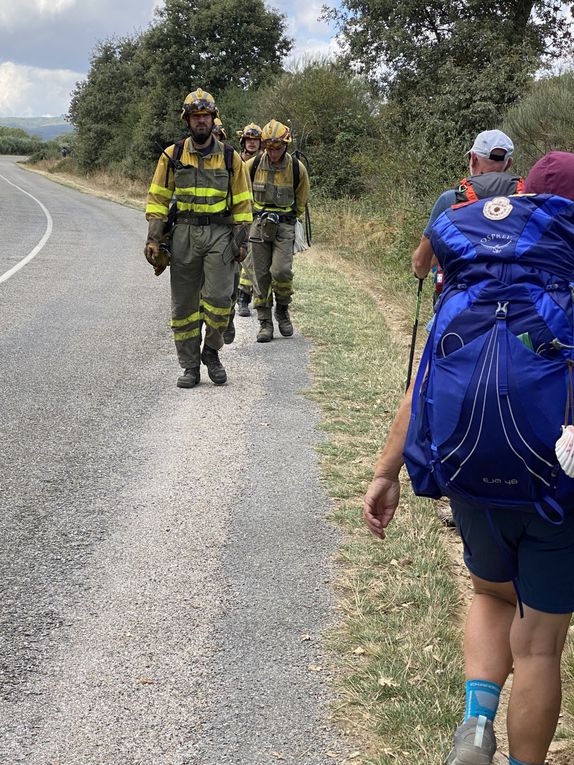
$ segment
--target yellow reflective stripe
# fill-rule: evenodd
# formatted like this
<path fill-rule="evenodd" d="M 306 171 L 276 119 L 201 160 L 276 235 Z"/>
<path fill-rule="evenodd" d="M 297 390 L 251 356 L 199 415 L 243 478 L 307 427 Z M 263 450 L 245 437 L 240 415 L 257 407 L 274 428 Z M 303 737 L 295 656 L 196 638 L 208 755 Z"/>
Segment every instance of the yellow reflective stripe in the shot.
<path fill-rule="evenodd" d="M 155 194 L 164 197 L 166 197 L 169 201 L 173 195 L 173 191 L 160 185 L 152 183 L 149 189 L 149 194 Z"/>
<path fill-rule="evenodd" d="M 253 302 L 254 306 L 254 307 L 267 306 L 268 299 L 266 298 L 254 298 Z"/>
<path fill-rule="evenodd" d="M 182 188 L 176 187 L 175 192 L 177 196 L 186 196 L 207 197 L 216 196 L 225 198 L 228 192 L 210 188 L 190 187 Z"/>
<path fill-rule="evenodd" d="M 250 212 L 248 213 L 235 213 L 231 215 L 233 222 L 252 222 L 253 218 L 252 213 Z"/>
<path fill-rule="evenodd" d="M 276 207 L 264 205 L 258 203 L 254 201 L 253 205 L 255 210 L 260 211 L 264 210 L 277 212 L 288 213 L 292 212 L 292 206 L 286 207 Z"/>
<path fill-rule="evenodd" d="M 146 214 L 151 213 L 159 213 L 164 217 L 169 208 L 169 205 L 162 205 L 158 204 L 148 203 L 145 209 Z"/>
<path fill-rule="evenodd" d="M 250 191 L 246 191 L 238 194 L 233 194 L 233 198 L 234 204 L 237 203 L 244 201 L 250 201 L 253 199 L 253 195 Z"/>
<path fill-rule="evenodd" d="M 228 327 L 229 323 L 229 316 L 223 321 L 217 322 L 213 320 L 206 316 L 205 319 L 205 324 L 215 329 L 224 329 Z"/>
<path fill-rule="evenodd" d="M 182 211 L 201 212 L 218 212 L 226 209 L 226 200 L 212 204 L 185 203 L 178 200 L 178 210 Z"/>
<path fill-rule="evenodd" d="M 194 337 L 198 337 L 201 332 L 201 328 L 197 328 L 184 332 L 175 332 L 173 336 L 175 341 L 180 341 L 189 339 Z"/>
<path fill-rule="evenodd" d="M 252 280 L 248 277 L 241 276 L 240 279 L 240 285 L 247 286 L 252 286 Z"/>
<path fill-rule="evenodd" d="M 216 315 L 229 316 L 230 312 L 230 307 L 224 308 L 212 306 L 212 305 L 203 300 L 202 299 L 202 304 L 203 308 Z"/>
<path fill-rule="evenodd" d="M 193 322 L 198 321 L 204 317 L 201 311 L 198 311 L 183 319 L 171 319 L 171 328 L 184 326 Z"/>

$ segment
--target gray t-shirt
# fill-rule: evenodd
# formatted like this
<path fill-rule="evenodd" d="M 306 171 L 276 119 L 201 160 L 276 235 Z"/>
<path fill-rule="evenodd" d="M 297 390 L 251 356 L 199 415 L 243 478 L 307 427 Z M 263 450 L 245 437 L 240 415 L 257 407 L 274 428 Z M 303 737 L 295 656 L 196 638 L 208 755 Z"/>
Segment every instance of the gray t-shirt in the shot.
<path fill-rule="evenodd" d="M 430 241 L 432 226 L 441 213 L 448 209 L 457 202 L 456 192 L 455 189 L 448 189 L 439 196 L 434 205 L 423 233 Z"/>

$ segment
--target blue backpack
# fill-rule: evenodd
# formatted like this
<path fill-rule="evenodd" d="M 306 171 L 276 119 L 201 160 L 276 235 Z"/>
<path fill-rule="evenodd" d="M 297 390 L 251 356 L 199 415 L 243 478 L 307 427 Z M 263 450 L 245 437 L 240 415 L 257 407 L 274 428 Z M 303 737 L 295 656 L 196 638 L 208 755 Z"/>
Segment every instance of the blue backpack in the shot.
<path fill-rule="evenodd" d="M 564 515 L 563 506 L 574 501 L 574 480 L 565 475 L 555 456 L 555 444 L 561 433 L 561 426 L 572 422 L 574 407 L 572 376 L 574 365 L 574 203 L 556 195 L 523 195 L 485 199 L 448 209 L 435 221 L 431 238 L 432 247 L 445 273 L 444 286 L 416 380 L 404 456 L 415 494 L 435 498 L 445 496 L 485 507 L 534 507 L 549 521 L 560 523 Z"/>

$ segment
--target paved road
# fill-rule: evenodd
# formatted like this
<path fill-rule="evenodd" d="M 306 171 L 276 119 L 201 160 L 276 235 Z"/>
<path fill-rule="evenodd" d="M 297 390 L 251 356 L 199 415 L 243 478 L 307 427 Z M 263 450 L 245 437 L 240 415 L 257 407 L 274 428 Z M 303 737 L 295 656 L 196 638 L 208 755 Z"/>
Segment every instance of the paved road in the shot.
<path fill-rule="evenodd" d="M 0 159 L 0 208 L 2 212 L 0 255 L 1 444 L 0 561 L 0 765 L 260 765 L 278 762 L 324 765 L 342 762 L 344 745 L 329 725 L 328 671 L 309 671 L 309 665 L 326 666 L 319 647 L 320 632 L 334 620 L 329 582 L 336 534 L 324 519 L 329 504 L 319 483 L 315 454 L 317 410 L 298 393 L 307 385 L 308 345 L 300 335 L 266 345 L 254 344 L 255 319 L 239 319 L 238 341 L 223 353 L 230 383 L 220 389 L 206 381 L 190 392 L 175 388 L 178 371 L 168 325 L 169 297 L 167 277 L 156 279 L 141 254 L 146 229 L 141 212 L 76 192 L 16 166 L 12 157 Z"/>

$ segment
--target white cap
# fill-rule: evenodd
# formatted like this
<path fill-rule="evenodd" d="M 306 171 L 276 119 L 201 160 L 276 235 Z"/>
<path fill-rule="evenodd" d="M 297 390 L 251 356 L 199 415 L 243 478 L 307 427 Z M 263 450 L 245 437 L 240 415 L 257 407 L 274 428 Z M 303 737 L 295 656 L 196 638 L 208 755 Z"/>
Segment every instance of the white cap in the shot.
<path fill-rule="evenodd" d="M 476 137 L 473 146 L 467 153 L 473 152 L 482 157 L 497 160 L 505 160 L 513 155 L 514 147 L 512 140 L 501 130 L 494 129 L 481 132 Z M 496 150 L 500 150 L 504 151 L 504 155 L 496 154 L 494 157 L 490 155 Z"/>

